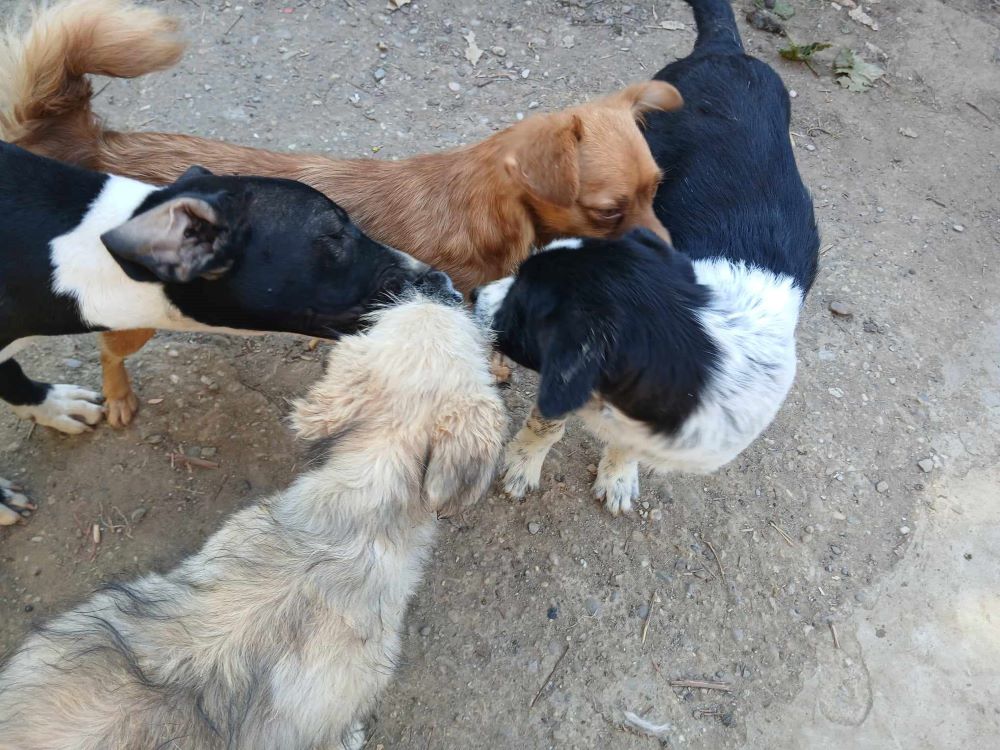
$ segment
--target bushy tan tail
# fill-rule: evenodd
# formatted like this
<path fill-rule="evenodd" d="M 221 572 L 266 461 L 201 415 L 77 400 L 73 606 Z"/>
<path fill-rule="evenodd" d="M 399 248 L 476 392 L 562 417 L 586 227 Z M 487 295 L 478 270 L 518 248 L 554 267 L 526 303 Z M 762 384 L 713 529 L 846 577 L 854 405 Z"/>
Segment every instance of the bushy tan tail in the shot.
<path fill-rule="evenodd" d="M 92 87 L 86 76 L 90 74 L 129 78 L 170 67 L 180 59 L 185 45 L 176 35 L 177 21 L 150 9 L 139 8 L 124 0 L 68 0 L 49 7 L 37 7 L 31 15 L 30 24 L 21 34 L 15 25 L 8 27 L 0 41 L 0 135 L 3 139 L 57 159 L 90 166 L 103 128 L 91 109 Z"/>

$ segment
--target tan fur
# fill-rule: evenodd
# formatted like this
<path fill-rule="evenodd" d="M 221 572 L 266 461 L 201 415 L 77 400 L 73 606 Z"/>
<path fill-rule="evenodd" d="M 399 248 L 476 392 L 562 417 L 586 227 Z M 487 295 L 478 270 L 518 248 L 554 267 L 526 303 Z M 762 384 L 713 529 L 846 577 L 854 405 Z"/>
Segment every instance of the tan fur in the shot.
<path fill-rule="evenodd" d="M 344 339 L 331 351 L 326 374 L 295 407 L 292 421 L 301 438 L 315 442 L 314 468 L 298 478 L 288 489 L 232 515 L 200 551 L 163 576 L 155 573 L 123 586 L 109 587 L 28 638 L 0 673 L 0 750 L 117 750 L 165 747 L 190 749 L 305 750 L 360 747 L 365 739 L 361 724 L 390 678 L 400 653 L 403 617 L 433 543 L 435 517 L 476 499 L 486 490 L 503 443 L 507 415 L 489 377 L 485 336 L 462 310 L 418 298 L 379 312 L 369 333 Z"/>
<path fill-rule="evenodd" d="M 133 329 L 129 330 L 102 333 L 100 337 L 101 345 L 101 362 L 103 374 L 103 393 L 105 400 L 106 420 L 113 427 L 122 427 L 130 424 L 139 407 L 138 399 L 132 389 L 130 379 L 124 364 L 124 358 L 140 349 L 156 332 L 151 329 Z"/>

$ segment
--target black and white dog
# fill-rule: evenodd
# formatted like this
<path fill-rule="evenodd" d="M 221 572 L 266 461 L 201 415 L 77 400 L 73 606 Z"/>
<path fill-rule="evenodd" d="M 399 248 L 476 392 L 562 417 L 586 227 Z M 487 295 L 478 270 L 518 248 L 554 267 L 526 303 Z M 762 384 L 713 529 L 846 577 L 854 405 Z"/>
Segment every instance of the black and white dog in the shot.
<path fill-rule="evenodd" d="M 135 328 L 228 332 L 287 332 L 330 338 L 357 330 L 366 314 L 396 297 L 408 284 L 457 296 L 447 276 L 401 252 L 366 238 L 338 206 L 313 188 L 291 180 L 218 176 L 196 166 L 165 189 L 72 167 L 0 142 L 0 395 L 18 415 L 67 433 L 81 433 L 102 418 L 98 394 L 75 386 L 40 383 L 27 378 L 12 355 L 32 337 Z M 0 524 L 15 522 L 27 502 L 0 479 Z"/>
<path fill-rule="evenodd" d="M 798 174 L 789 139 L 790 103 L 782 81 L 768 65 L 745 54 L 729 0 L 691 0 L 699 32 L 693 54 L 662 69 L 655 77 L 677 86 L 686 102 L 682 111 L 649 114 L 645 136 L 664 175 L 653 206 L 673 237 L 673 248 L 641 229 L 620 240 L 559 240 L 522 264 L 517 275 L 477 289 L 476 313 L 497 332 L 498 349 L 517 362 L 540 372 L 538 404 L 506 451 L 505 490 L 517 497 L 538 486 L 545 455 L 564 433 L 565 417 L 574 410 L 605 445 L 593 491 L 613 514 L 629 511 L 639 494 L 638 462 L 662 471 L 711 472 L 739 455 L 772 421 L 792 385 L 796 368 L 795 333 L 800 308 L 816 274 L 819 239 L 811 199 Z"/>

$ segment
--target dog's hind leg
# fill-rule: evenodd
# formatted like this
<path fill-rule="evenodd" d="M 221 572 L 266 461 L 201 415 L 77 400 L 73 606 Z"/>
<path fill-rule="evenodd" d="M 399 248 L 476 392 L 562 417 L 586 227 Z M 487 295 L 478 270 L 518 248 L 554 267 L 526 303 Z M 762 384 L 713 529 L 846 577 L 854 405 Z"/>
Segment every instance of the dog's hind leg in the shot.
<path fill-rule="evenodd" d="M 611 514 L 615 516 L 632 511 L 632 502 L 638 500 L 640 492 L 639 486 L 638 463 L 629 452 L 610 443 L 605 448 L 599 464 L 597 477 L 593 486 L 593 491 L 596 498 L 604 500 L 605 506 Z"/>
<path fill-rule="evenodd" d="M 524 425 L 506 448 L 505 459 L 504 489 L 508 495 L 521 499 L 528 491 L 539 488 L 542 467 L 547 453 L 564 436 L 566 419 L 545 419 L 534 406 Z"/>
<path fill-rule="evenodd" d="M 133 390 L 128 373 L 124 365 L 124 358 L 137 351 L 156 333 L 153 329 L 134 329 L 101 333 L 101 360 L 103 375 L 103 391 L 106 403 L 108 423 L 115 428 L 128 425 L 132 420 L 139 407 L 138 399 Z"/>
<path fill-rule="evenodd" d="M 35 510 L 35 506 L 23 495 L 15 485 L 0 477 L 0 526 L 15 524 L 21 520 L 23 511 Z"/>
<path fill-rule="evenodd" d="M 7 402 L 17 416 L 69 434 L 78 434 L 92 429 L 103 417 L 104 411 L 97 393 L 74 385 L 42 383 L 30 380 L 13 358 L 0 362 L 0 398 Z"/>

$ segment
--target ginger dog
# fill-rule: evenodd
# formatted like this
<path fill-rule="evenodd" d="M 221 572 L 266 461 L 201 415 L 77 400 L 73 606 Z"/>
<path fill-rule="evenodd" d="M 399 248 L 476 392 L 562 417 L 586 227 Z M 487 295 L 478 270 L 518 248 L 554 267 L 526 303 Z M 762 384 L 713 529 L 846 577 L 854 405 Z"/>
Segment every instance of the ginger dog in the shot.
<path fill-rule="evenodd" d="M 183 51 L 174 20 L 120 0 L 73 0 L 39 12 L 23 37 L 10 36 L 5 55 L 0 55 L 0 112 L 0 135 L 21 146 L 55 158 L 155 183 L 171 181 L 193 163 L 217 172 L 289 177 L 312 185 L 344 207 L 366 233 L 448 273 L 462 292 L 509 274 L 537 247 L 561 236 L 616 237 L 635 227 L 646 227 L 667 239 L 667 232 L 651 208 L 660 173 L 639 128 L 644 112 L 679 109 L 683 99 L 672 85 L 659 81 L 638 82 L 606 97 L 562 111 L 532 116 L 475 145 L 398 161 L 329 158 L 267 151 L 182 134 L 114 132 L 106 129 L 91 108 L 92 90 L 87 73 L 129 78 L 173 66 Z M 135 401 L 121 360 L 153 335 L 149 332 L 104 337 L 105 391 L 110 410 L 122 424 L 130 422 Z"/>

